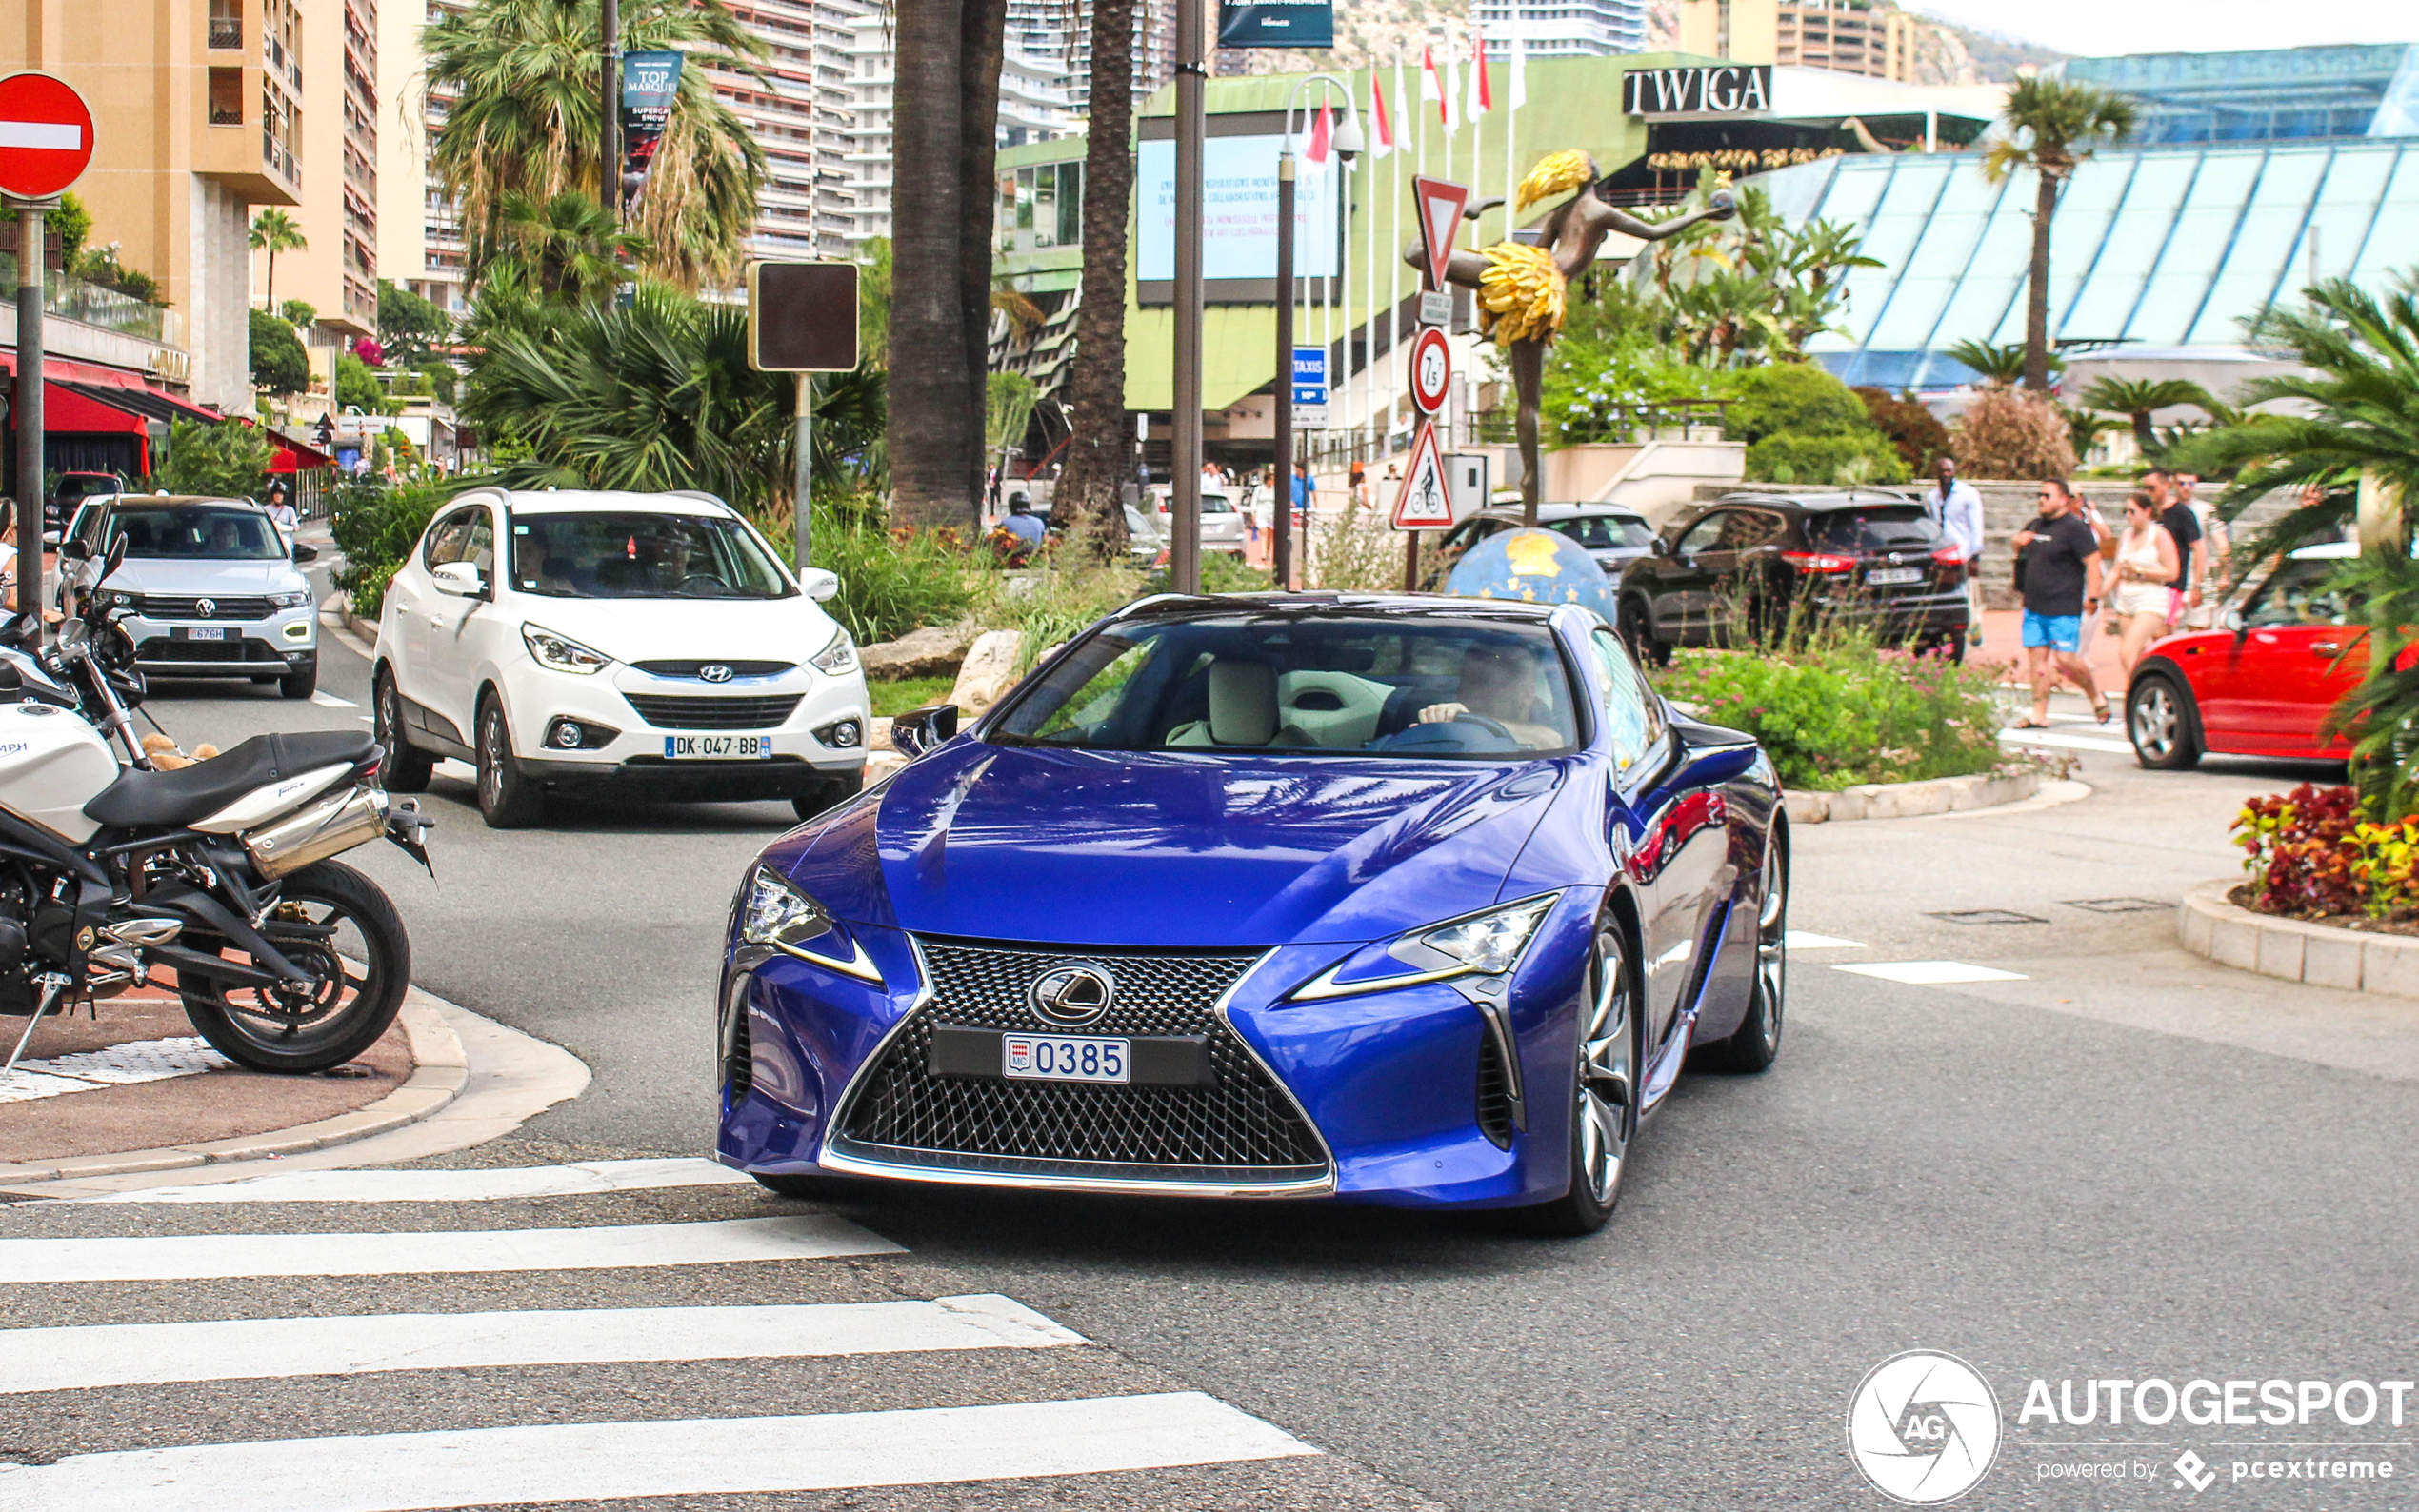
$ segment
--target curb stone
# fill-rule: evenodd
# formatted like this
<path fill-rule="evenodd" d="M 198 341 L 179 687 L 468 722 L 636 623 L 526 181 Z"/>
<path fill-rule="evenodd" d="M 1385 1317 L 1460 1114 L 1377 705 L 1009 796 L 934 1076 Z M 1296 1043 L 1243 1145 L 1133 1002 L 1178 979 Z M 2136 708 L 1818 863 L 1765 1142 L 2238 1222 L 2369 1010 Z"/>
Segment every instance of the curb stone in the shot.
<path fill-rule="evenodd" d="M 2040 774 L 2029 772 L 2010 775 L 1978 774 L 1899 784 L 1856 785 L 1834 792 L 1788 790 L 1785 795 L 1786 809 L 1792 823 L 1809 824 L 1917 817 L 1985 808 L 2020 802 L 2035 795 L 2041 789 Z"/>
<path fill-rule="evenodd" d="M 469 1065 L 461 1040 L 444 1021 L 434 1001 L 413 988 L 399 1014 L 415 1065 L 407 1081 L 384 1098 L 353 1111 L 301 1125 L 216 1141 L 108 1154 L 0 1165 L 0 1184 L 16 1184 L 167 1170 L 293 1154 L 347 1144 L 425 1120 L 452 1103 L 469 1081 Z"/>
<path fill-rule="evenodd" d="M 2289 981 L 2377 995 L 2419 998 L 2419 937 L 2372 933 L 2259 914 L 2232 904 L 2227 897 L 2241 878 L 2211 881 L 2189 889 L 2178 903 L 2178 939 L 2186 949 L 2231 967 Z"/>

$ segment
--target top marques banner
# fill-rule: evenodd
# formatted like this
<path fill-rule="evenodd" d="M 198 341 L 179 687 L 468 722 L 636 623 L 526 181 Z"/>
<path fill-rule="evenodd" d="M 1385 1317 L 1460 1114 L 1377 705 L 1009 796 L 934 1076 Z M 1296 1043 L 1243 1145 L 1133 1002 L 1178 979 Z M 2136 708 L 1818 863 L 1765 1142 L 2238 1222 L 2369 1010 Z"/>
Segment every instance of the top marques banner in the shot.
<path fill-rule="evenodd" d="M 1331 0 L 1219 0 L 1218 46 L 1222 48 L 1282 48 L 1325 49 L 1333 47 L 1333 16 Z"/>
<path fill-rule="evenodd" d="M 626 53 L 623 59 L 620 117 L 625 157 L 621 179 L 621 202 L 626 209 L 643 186 L 653 156 L 666 129 L 676 95 L 685 55 L 677 50 L 639 50 Z"/>

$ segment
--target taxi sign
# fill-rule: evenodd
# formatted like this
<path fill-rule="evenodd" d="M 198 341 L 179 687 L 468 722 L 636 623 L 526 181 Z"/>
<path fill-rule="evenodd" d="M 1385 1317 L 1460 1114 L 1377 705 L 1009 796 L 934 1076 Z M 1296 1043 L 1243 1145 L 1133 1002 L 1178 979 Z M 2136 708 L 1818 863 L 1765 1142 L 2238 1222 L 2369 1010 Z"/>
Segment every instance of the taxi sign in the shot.
<path fill-rule="evenodd" d="M 1410 458 L 1393 510 L 1391 525 L 1397 530 L 1443 529 L 1456 523 L 1442 455 L 1431 421 L 1424 421 L 1412 447 Z"/>
<path fill-rule="evenodd" d="M 45 73 L 23 71 L 0 79 L 0 192 L 18 199 L 40 200 L 51 198 L 74 183 L 89 165 L 93 149 L 93 116 L 79 92 L 65 81 Z"/>

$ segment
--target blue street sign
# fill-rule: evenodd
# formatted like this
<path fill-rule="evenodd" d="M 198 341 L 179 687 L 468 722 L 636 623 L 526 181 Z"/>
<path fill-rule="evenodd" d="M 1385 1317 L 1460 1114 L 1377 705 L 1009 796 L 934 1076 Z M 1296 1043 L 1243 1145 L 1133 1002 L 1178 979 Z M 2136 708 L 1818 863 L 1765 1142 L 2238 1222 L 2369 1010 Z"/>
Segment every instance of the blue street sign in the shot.
<path fill-rule="evenodd" d="M 1322 347 L 1295 347 L 1292 350 L 1292 403 L 1297 407 L 1325 407 L 1328 397 L 1328 363 L 1329 348 Z"/>

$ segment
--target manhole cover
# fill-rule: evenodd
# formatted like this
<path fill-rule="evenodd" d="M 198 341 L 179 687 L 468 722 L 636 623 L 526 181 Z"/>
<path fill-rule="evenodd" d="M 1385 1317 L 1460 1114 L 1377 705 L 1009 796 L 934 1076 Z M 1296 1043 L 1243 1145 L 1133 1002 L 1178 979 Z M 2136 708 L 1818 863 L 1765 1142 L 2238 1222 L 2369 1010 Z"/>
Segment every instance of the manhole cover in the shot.
<path fill-rule="evenodd" d="M 2172 902 L 2130 897 L 2089 900 L 2065 900 L 2065 905 L 2103 914 L 2116 914 L 2171 910 L 2174 905 Z"/>
<path fill-rule="evenodd" d="M 1955 924 L 1984 925 L 2025 925 L 2046 924 L 2050 922 L 2045 918 L 2004 909 L 1979 909 L 1956 911 L 1931 912 L 1926 916 Z"/>

